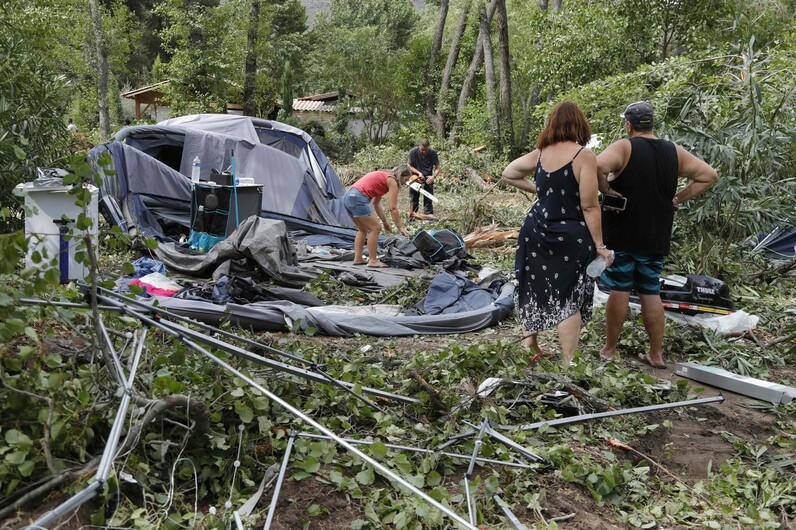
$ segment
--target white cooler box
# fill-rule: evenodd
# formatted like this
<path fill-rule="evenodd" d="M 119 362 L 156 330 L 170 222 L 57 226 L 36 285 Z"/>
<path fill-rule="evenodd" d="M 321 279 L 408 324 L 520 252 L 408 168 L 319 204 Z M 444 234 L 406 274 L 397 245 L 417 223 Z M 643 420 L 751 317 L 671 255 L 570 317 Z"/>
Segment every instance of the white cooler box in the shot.
<path fill-rule="evenodd" d="M 89 271 L 87 264 L 76 262 L 75 253 L 86 250 L 83 238 L 87 233 L 91 238 L 96 252 L 97 246 L 98 220 L 98 187 L 87 185 L 92 196 L 85 214 L 93 220 L 93 224 L 87 231 L 77 230 L 73 226 L 83 208 L 75 205 L 75 196 L 69 194 L 72 186 L 63 184 L 59 179 L 45 178 L 17 185 L 13 193 L 25 198 L 26 211 L 25 220 L 25 234 L 29 241 L 25 266 L 41 268 L 51 265 L 59 269 L 61 281 L 82 280 L 88 275 Z M 44 259 L 38 263 L 33 263 L 32 256 L 37 250 Z M 66 236 L 71 230 L 71 237 Z"/>

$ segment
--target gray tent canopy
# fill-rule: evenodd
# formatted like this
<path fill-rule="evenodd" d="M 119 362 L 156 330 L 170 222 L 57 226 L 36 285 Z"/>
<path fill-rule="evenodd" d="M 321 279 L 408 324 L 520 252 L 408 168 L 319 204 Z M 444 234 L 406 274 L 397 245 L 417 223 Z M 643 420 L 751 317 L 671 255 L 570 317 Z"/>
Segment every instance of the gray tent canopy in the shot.
<path fill-rule="evenodd" d="M 200 115 L 175 119 L 173 124 L 127 127 L 117 133 L 114 142 L 93 149 L 89 155 L 96 161 L 102 152 L 110 153 L 115 174 L 104 174 L 101 190 L 103 211 L 115 222 L 127 228 L 135 228 L 152 238 L 167 239 L 190 224 L 191 189 L 189 176 L 193 159 L 198 156 L 202 163 L 201 177 L 206 180 L 213 169 L 223 171 L 230 167 L 230 154 L 234 151 L 237 174 L 242 177 L 250 177 L 263 187 L 261 216 L 272 214 L 297 218 L 325 225 L 352 226 L 352 222 L 339 203 L 344 187 L 310 136 L 297 129 L 265 120 L 256 120 L 264 131 L 266 124 L 286 137 L 273 145 L 291 146 L 291 153 L 260 142 L 260 137 L 271 138 L 265 133 L 258 133 L 251 118 L 225 115 Z M 304 147 L 297 151 L 299 139 Z"/>

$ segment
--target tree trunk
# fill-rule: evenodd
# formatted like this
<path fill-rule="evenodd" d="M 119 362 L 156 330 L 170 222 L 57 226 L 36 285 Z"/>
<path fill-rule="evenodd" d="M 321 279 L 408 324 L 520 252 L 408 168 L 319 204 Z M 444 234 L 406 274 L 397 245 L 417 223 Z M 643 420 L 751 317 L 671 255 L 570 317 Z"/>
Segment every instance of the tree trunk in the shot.
<path fill-rule="evenodd" d="M 97 66 L 98 70 L 97 81 L 98 106 L 100 137 L 101 141 L 106 141 L 110 136 L 110 120 L 108 98 L 108 79 L 109 71 L 107 53 L 102 24 L 102 16 L 98 0 L 89 0 L 89 4 L 95 40 L 95 53 L 97 60 Z"/>
<path fill-rule="evenodd" d="M 441 82 L 436 107 L 436 117 L 432 123 L 436 134 L 440 138 L 444 136 L 447 119 L 449 114 L 446 102 L 450 88 L 452 71 L 458 59 L 462 37 L 467 25 L 467 21 L 472 4 L 476 0 L 466 0 L 454 35 L 451 44 Z"/>
<path fill-rule="evenodd" d="M 562 1 L 564 0 L 554 0 L 553 5 L 553 10 L 557 12 L 561 10 L 562 8 Z"/>
<path fill-rule="evenodd" d="M 499 114 L 495 98 L 495 77 L 491 36 L 487 13 L 482 5 L 479 12 L 480 26 L 479 34 L 484 36 L 483 47 L 487 104 L 487 108 L 490 119 L 490 132 L 495 141 L 494 147 L 500 149 L 500 123 Z"/>
<path fill-rule="evenodd" d="M 498 45 L 500 68 L 500 103 L 501 129 L 503 137 L 501 139 L 501 146 L 509 146 L 511 158 L 515 158 L 517 150 L 514 141 L 514 136 L 512 112 L 511 77 L 509 46 L 509 38 L 508 23 L 506 5 L 506 0 L 498 0 L 497 6 L 498 24 Z"/>
<path fill-rule="evenodd" d="M 426 112 L 429 119 L 433 124 L 435 119 L 436 111 L 434 107 L 435 103 L 434 95 L 430 89 L 432 85 L 438 58 L 442 43 L 447 15 L 449 0 L 441 0 L 435 31 L 430 52 L 428 66 L 424 81 L 424 87 L 426 91 Z"/>
<path fill-rule="evenodd" d="M 548 6 L 549 0 L 538 0 L 538 4 L 540 9 L 543 10 L 547 10 L 548 8 Z"/>
<path fill-rule="evenodd" d="M 256 116 L 256 102 L 255 98 L 256 82 L 257 60 L 257 45 L 259 25 L 260 0 L 251 0 L 249 24 L 245 62 L 245 72 L 243 96 L 243 114 L 247 116 Z"/>
<path fill-rule="evenodd" d="M 530 132 L 531 118 L 531 109 L 538 105 L 539 101 L 539 96 L 540 90 L 538 85 L 534 85 L 525 99 L 523 98 L 523 104 L 522 113 L 523 117 L 521 137 L 518 142 L 518 150 L 530 150 L 529 148 L 531 144 L 528 137 Z"/>
<path fill-rule="evenodd" d="M 475 50 L 460 93 L 457 106 L 455 122 L 450 132 L 449 139 L 455 144 L 458 139 L 458 130 L 460 129 L 463 116 L 463 111 L 471 92 L 474 87 L 477 73 L 484 55 L 484 35 L 480 29 Z M 490 25 L 496 8 L 497 0 L 491 0 L 487 12 L 487 26 Z"/>

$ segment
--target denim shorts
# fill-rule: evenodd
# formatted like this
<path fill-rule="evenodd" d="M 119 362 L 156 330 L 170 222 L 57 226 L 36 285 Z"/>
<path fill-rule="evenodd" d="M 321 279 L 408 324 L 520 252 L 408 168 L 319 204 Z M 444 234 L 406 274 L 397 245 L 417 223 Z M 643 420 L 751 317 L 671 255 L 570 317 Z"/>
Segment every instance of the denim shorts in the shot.
<path fill-rule="evenodd" d="M 371 200 L 366 196 L 357 188 L 351 187 L 345 193 L 343 197 L 343 206 L 352 218 L 361 217 L 365 217 L 375 215 L 375 212 L 371 204 Z"/>
<path fill-rule="evenodd" d="M 612 290 L 630 292 L 634 287 L 637 294 L 656 295 L 660 293 L 660 277 L 664 264 L 664 256 L 622 251 L 616 251 L 614 263 L 603 272 L 600 278 L 601 282 Z"/>

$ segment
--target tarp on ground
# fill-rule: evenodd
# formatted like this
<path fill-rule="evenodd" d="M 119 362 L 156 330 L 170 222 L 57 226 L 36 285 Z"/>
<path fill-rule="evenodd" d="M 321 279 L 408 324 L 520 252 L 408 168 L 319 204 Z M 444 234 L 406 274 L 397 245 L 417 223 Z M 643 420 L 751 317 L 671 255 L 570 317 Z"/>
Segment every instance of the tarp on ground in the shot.
<path fill-rule="evenodd" d="M 207 278 L 228 273 L 228 269 L 217 272 L 228 260 L 249 259 L 256 263 L 260 270 L 278 285 L 293 287 L 302 287 L 315 276 L 299 267 L 295 250 L 290 242 L 283 222 L 253 216 L 241 222 L 240 226 L 226 239 L 218 243 L 208 253 L 201 253 L 172 242 L 163 243 L 153 250 L 158 259 L 164 263 L 169 270 L 201 278 Z"/>
<path fill-rule="evenodd" d="M 268 331 L 277 332 L 314 329 L 317 333 L 330 336 L 351 336 L 357 334 L 373 336 L 408 336 L 418 334 L 456 334 L 475 331 L 494 325 L 511 313 L 513 306 L 514 285 L 509 282 L 495 282 L 488 288 L 480 288 L 465 278 L 449 278 L 456 275 L 449 272 L 441 272 L 434 280 L 445 284 L 458 286 L 454 292 L 455 296 L 446 290 L 446 302 L 435 301 L 435 289 L 430 289 L 429 294 L 422 304 L 429 307 L 458 306 L 455 312 L 441 312 L 434 314 L 395 315 L 393 308 L 388 306 L 385 314 L 363 313 L 357 306 L 349 311 L 340 306 L 307 307 L 286 301 L 253 303 L 244 305 L 231 304 L 223 305 L 171 298 L 152 298 L 165 309 L 213 325 L 228 321 L 235 325 L 256 331 Z"/>

